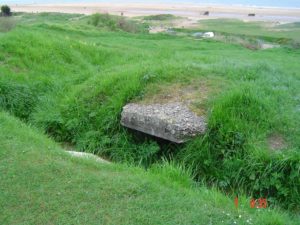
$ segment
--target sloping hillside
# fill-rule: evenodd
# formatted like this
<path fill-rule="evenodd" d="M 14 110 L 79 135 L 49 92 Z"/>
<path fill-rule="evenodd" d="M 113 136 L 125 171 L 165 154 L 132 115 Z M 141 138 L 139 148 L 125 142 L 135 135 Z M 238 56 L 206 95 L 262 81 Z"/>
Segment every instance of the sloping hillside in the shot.
<path fill-rule="evenodd" d="M 36 130 L 29 127 L 5 113 L 0 113 L 0 179 L 1 183 L 0 188 L 0 224 L 7 224 L 234 224 L 234 222 L 241 224 L 296 224 L 298 220 L 292 218 L 286 214 L 273 210 L 266 210 L 250 209 L 248 199 L 240 198 L 239 210 L 235 209 L 233 198 L 226 197 L 215 191 L 194 187 L 195 185 L 188 175 L 179 168 L 168 164 L 153 167 L 147 172 L 141 169 L 122 165 L 100 163 L 92 159 L 80 159 L 72 157 L 59 147 L 53 141 L 42 135 Z"/>

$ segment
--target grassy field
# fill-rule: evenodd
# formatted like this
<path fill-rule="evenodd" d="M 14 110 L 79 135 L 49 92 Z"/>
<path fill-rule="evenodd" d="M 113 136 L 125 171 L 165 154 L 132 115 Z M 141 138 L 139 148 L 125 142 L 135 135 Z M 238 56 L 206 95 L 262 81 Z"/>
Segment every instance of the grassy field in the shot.
<path fill-rule="evenodd" d="M 194 180 L 218 189 L 227 194 L 268 198 L 270 208 L 278 207 L 288 209 L 295 214 L 299 214 L 300 196 L 300 89 L 300 72 L 299 24 L 277 25 L 267 29 L 268 23 L 245 23 L 229 20 L 221 24 L 216 20 L 199 22 L 199 29 L 179 31 L 188 35 L 147 34 L 148 22 L 131 21 L 120 17 L 101 15 L 86 16 L 66 14 L 42 13 L 38 14 L 19 14 L 9 20 L 0 17 L 0 108 L 51 137 L 55 141 L 82 151 L 92 152 L 112 161 L 148 168 L 155 164 L 163 164 L 166 160 L 182 166 Z M 136 135 L 120 126 L 120 113 L 125 104 L 132 101 L 153 102 L 166 102 L 168 95 L 176 96 L 180 92 L 185 97 L 193 99 L 191 108 L 196 112 L 206 115 L 208 119 L 208 133 L 184 145 L 178 146 L 158 141 L 148 136 Z M 74 179 L 78 182 L 83 175 L 87 185 L 92 181 L 91 187 L 78 185 L 74 198 L 80 198 L 82 189 L 100 186 L 102 178 L 95 175 L 94 163 L 85 163 L 85 169 L 75 166 L 77 162 L 68 161 L 62 156 L 56 157 L 42 145 L 47 140 L 41 137 L 42 141 L 34 147 L 34 153 L 24 161 L 30 162 L 31 157 L 51 159 L 60 161 L 52 169 L 50 165 L 38 176 L 41 181 L 49 169 L 54 173 L 62 165 L 71 177 L 73 171 L 79 171 Z M 194 32 L 212 30 L 230 36 L 249 39 L 261 39 L 280 45 L 278 49 L 252 50 L 239 43 L 216 40 L 198 40 L 189 35 Z M 115 203 L 100 215 L 111 214 L 103 222 L 114 224 L 125 217 L 129 221 L 137 207 L 145 209 L 135 223 L 147 223 L 147 208 L 141 207 L 145 200 L 132 203 L 130 212 L 120 210 L 120 216 L 114 216 L 119 209 Z M 211 218 L 221 224 L 222 218 L 216 214 L 196 213 L 204 205 L 198 207 L 193 193 L 188 199 L 177 200 L 183 204 L 193 205 L 193 209 L 187 209 L 190 225 L 201 215 L 208 225 Z M 14 141 L 8 142 L 2 156 L 9 162 L 19 155 L 21 143 L 32 138 L 19 136 L 18 129 L 13 129 L 11 135 Z M 177 205 L 174 200 L 168 207 L 163 199 L 160 203 L 149 204 L 153 224 L 176 224 L 183 217 L 176 217 L 168 223 L 169 217 L 162 218 L 153 210 L 165 206 L 166 211 L 186 209 L 186 205 L 174 209 L 170 205 Z M 266 224 L 285 224 L 286 214 L 271 212 L 262 212 L 262 217 L 255 215 L 255 219 L 267 219 Z M 39 179 L 31 184 L 40 191 L 28 209 L 29 219 L 35 220 L 34 208 L 42 201 L 43 186 L 39 190 Z M 142 169 L 116 168 L 133 176 L 132 180 L 144 180 Z M 24 172 L 23 178 L 15 188 L 28 187 L 24 179 L 38 169 L 32 164 Z M 108 179 L 106 184 L 117 189 L 126 181 L 120 174 L 115 181 Z M 66 182 L 62 180 L 47 184 L 49 190 Z M 71 206 L 63 214 L 73 218 L 71 211 L 80 213 L 80 209 L 74 210 Z M 5 126 L 6 119 L 1 119 L 1 133 L 9 133 Z M 145 191 L 144 198 L 155 195 L 155 189 L 151 191 Z M 53 204 L 53 215 L 58 213 L 57 203 L 54 199 Z M 11 192 L 4 192 L 3 199 L 12 198 Z M 5 179 L 8 186 L 18 180 L 19 176 L 14 180 Z M 221 195 L 214 192 L 208 195 L 210 199 Z M 96 218 L 96 207 L 88 213 Z M 82 214 L 78 223 L 90 218 Z M 17 159 L 10 169 L 17 171 Z M 177 198 L 179 192 L 173 191 L 171 198 Z M 6 218 L 8 225 L 12 220 L 12 215 Z M 115 170 L 103 165 L 103 170 Z M 198 195 L 205 196 L 201 187 Z M 67 201 L 73 202 L 71 192 Z M 216 204 L 224 203 L 218 198 Z M 2 118 L 10 118 L 6 113 Z M 199 192 L 193 189 L 187 192 Z M 111 202 L 111 196 L 105 200 Z M 231 222 L 224 219 L 226 225 Z M 140 188 L 137 181 L 135 188 Z M 161 184 L 155 183 L 156 189 Z M 227 198 L 228 206 L 232 203 Z"/>
<path fill-rule="evenodd" d="M 7 224 L 196 224 L 297 224 L 297 217 L 274 209 L 270 210 L 251 209 L 247 198 L 240 196 L 239 209 L 234 208 L 233 198 L 224 196 L 215 190 L 209 190 L 203 187 L 198 187 L 193 181 L 188 173 L 180 167 L 167 163 L 152 166 L 146 173 L 143 169 L 114 164 L 103 164 L 91 159 L 83 159 L 71 157 L 52 141 L 40 134 L 34 129 L 27 126 L 5 113 L 0 113 L 0 144 L 1 148 L 0 155 L 0 178 L 1 182 L 0 191 L 0 224 Z"/>
<path fill-rule="evenodd" d="M 225 23 L 220 20 L 204 20 L 199 22 L 201 29 L 210 29 L 217 32 L 223 32 L 231 34 L 237 34 L 244 35 L 253 36 L 272 39 L 291 39 L 295 41 L 300 42 L 300 24 L 299 22 L 284 24 L 274 24 L 274 22 L 251 22 L 247 23 L 237 20 L 233 20 L 229 19 L 224 21 Z"/>

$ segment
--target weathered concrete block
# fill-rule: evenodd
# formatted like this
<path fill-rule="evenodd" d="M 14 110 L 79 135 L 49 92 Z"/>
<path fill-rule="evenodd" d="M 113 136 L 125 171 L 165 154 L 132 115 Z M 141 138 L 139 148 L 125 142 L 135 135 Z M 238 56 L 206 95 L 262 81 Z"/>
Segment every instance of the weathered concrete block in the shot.
<path fill-rule="evenodd" d="M 151 105 L 129 104 L 123 107 L 121 122 L 123 126 L 136 130 L 158 137 L 177 143 L 182 143 L 197 135 L 205 133 L 206 127 L 205 118 L 201 116 L 200 117 L 190 111 L 188 107 L 180 103 L 169 103 L 167 104 L 155 104 Z"/>

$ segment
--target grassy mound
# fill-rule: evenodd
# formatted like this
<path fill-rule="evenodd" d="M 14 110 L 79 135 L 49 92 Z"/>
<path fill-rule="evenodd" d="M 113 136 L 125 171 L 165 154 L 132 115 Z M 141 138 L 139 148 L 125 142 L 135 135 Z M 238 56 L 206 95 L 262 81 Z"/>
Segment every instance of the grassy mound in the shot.
<path fill-rule="evenodd" d="M 113 31 L 117 31 L 119 30 L 132 33 L 145 32 L 147 32 L 147 27 L 143 25 L 133 21 L 121 16 L 114 16 L 107 14 L 100 14 L 98 13 L 93 15 L 89 17 L 88 23 L 96 27 L 108 28 L 109 30 Z"/>
<path fill-rule="evenodd" d="M 258 223 L 262 221 L 266 224 L 296 224 L 297 220 L 282 212 L 275 210 L 264 210 L 250 209 L 247 199 L 240 197 L 240 209 L 235 209 L 233 199 L 223 196 L 219 193 L 201 187 L 196 189 L 193 182 L 187 173 L 179 167 L 171 164 L 158 165 L 153 167 L 147 172 L 137 168 L 110 164 L 102 164 L 92 159 L 83 159 L 73 158 L 61 149 L 52 141 L 8 115 L 0 112 L 0 144 L 1 148 L 0 155 L 1 164 L 0 169 L 1 189 L 0 198 L 0 207 L 1 211 L 0 224 L 43 224 L 47 223 L 60 224 L 187 224 L 201 223 L 205 224 L 212 223 L 217 224 L 238 222 L 239 224 Z"/>
<path fill-rule="evenodd" d="M 143 32 L 133 33 L 110 29 L 109 23 L 101 27 L 106 19 L 100 18 L 96 25 L 88 24 L 87 20 L 94 17 L 81 17 L 77 15 L 51 14 L 23 14 L 16 28 L 9 32 L 0 34 L 0 108 L 45 132 L 59 142 L 66 142 L 81 150 L 97 153 L 117 162 L 135 163 L 146 167 L 161 160 L 162 156 L 174 159 L 193 171 L 198 179 L 228 191 L 244 193 L 258 197 L 267 197 L 273 205 L 280 203 L 283 207 L 297 209 L 300 198 L 299 164 L 300 142 L 299 87 L 300 83 L 298 58 L 300 54 L 299 49 L 285 47 L 261 51 L 252 51 L 237 45 L 224 43 L 211 40 L 196 41 L 186 37 L 178 37 L 159 34 L 153 36 Z M 197 82 L 204 90 L 216 90 L 212 93 L 207 91 L 206 98 L 195 105 L 195 109 L 204 113 L 208 116 L 209 131 L 207 135 L 182 146 L 173 146 L 160 143 L 150 137 L 139 138 L 119 125 L 121 109 L 126 103 L 152 95 L 159 87 L 179 84 L 183 87 L 188 87 Z M 280 137 L 283 143 L 275 148 L 271 137 Z M 268 35 L 277 37 L 278 33 L 269 31 Z M 236 24 L 236 29 L 240 28 L 241 24 Z M 247 35 L 241 28 L 240 33 Z M 288 37 L 293 32 L 289 30 Z"/>
<path fill-rule="evenodd" d="M 274 150 L 271 152 L 264 152 L 261 148 L 252 145 L 251 138 L 267 130 L 271 122 L 269 116 L 272 116 L 270 105 L 267 101 L 262 101 L 263 97 L 259 95 L 259 91 L 253 86 L 242 89 L 235 90 L 229 95 L 224 96 L 219 100 L 220 104 L 216 105 L 211 114 L 208 133 L 203 139 L 197 140 L 187 145 L 177 156 L 184 161 L 186 165 L 192 165 L 192 171 L 198 171 L 199 180 L 205 178 L 208 183 L 215 184 L 225 190 L 248 190 L 252 196 L 268 196 L 269 201 L 273 203 L 277 201 L 281 202 L 291 208 L 298 208 L 299 196 L 294 194 L 299 192 L 299 168 L 300 154 L 294 151 L 278 152 Z"/>

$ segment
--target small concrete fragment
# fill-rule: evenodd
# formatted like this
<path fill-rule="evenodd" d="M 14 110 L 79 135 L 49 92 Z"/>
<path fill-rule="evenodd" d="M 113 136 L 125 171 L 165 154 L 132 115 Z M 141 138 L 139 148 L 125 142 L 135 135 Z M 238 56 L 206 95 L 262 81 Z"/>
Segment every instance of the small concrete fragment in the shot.
<path fill-rule="evenodd" d="M 180 103 L 169 103 L 165 104 L 142 105 L 138 104 L 129 104 L 123 107 L 121 122 L 123 126 L 136 130 L 164 139 L 177 143 L 182 143 L 188 140 L 197 135 L 205 133 L 206 127 L 205 118 L 202 116 L 198 116 L 194 113 L 190 111 L 188 107 Z"/>
<path fill-rule="evenodd" d="M 205 32 L 203 35 L 204 38 L 213 38 L 215 36 L 214 32 Z"/>
<path fill-rule="evenodd" d="M 109 164 L 110 162 L 99 157 L 91 153 L 82 152 L 72 151 L 65 151 L 68 153 L 72 156 L 82 158 L 90 158 L 94 159 L 99 162 L 103 163 L 107 163 Z"/>
<path fill-rule="evenodd" d="M 197 33 L 193 33 L 192 36 L 195 38 L 211 38 L 215 37 L 215 36 L 214 32 L 195 32 Z"/>

